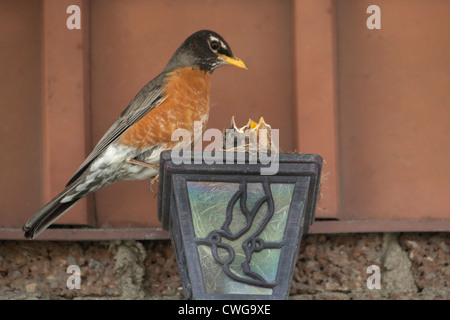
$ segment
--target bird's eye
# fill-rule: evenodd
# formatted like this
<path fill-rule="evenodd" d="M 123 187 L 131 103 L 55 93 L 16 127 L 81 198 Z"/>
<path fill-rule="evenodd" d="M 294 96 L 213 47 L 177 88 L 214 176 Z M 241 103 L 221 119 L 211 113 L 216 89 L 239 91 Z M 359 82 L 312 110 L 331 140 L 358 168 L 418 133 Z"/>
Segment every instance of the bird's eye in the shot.
<path fill-rule="evenodd" d="M 210 42 L 210 46 L 212 50 L 216 52 L 220 47 L 220 45 L 218 41 L 214 40 Z"/>

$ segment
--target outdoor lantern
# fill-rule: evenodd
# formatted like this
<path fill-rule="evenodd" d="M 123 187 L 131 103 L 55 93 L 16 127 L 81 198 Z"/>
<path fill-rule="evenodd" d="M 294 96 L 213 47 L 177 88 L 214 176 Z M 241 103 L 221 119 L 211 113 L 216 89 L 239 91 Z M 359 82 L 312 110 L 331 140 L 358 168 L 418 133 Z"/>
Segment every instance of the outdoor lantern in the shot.
<path fill-rule="evenodd" d="M 158 216 L 165 230 L 170 230 L 172 243 L 174 248 L 185 297 L 189 299 L 286 299 L 289 293 L 292 276 L 302 236 L 308 229 L 314 220 L 314 212 L 319 192 L 322 159 L 319 155 L 305 154 L 277 154 L 277 171 L 273 174 L 261 174 L 261 170 L 270 166 L 258 157 L 252 162 L 249 153 L 234 153 L 234 163 L 227 162 L 226 151 L 207 156 L 201 152 L 192 152 L 187 162 L 179 163 L 178 159 L 174 159 L 171 150 L 161 153 L 159 187 Z"/>

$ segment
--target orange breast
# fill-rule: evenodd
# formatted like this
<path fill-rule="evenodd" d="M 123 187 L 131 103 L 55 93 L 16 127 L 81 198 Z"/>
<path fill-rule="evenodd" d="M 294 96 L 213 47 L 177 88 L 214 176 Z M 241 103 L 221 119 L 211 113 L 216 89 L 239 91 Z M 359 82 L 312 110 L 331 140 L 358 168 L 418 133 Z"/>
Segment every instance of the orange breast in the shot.
<path fill-rule="evenodd" d="M 202 71 L 197 68 L 185 67 L 187 68 L 180 68 L 168 75 L 166 82 L 167 97 L 163 103 L 150 111 L 141 119 L 124 132 L 120 138 L 120 142 L 125 145 L 143 149 L 151 147 L 158 144 L 167 144 L 168 149 L 175 145 L 171 140 L 172 132 L 176 129 L 180 128 L 188 130 L 193 134 L 194 121 L 203 121 L 203 127 L 205 126 L 209 112 L 210 74 L 209 72 Z"/>

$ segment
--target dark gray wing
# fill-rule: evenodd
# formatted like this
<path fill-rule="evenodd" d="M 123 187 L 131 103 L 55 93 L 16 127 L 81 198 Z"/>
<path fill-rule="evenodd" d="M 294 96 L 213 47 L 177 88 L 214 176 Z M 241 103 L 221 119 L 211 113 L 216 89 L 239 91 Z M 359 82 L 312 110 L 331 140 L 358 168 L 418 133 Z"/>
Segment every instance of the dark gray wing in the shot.
<path fill-rule="evenodd" d="M 161 104 L 165 99 L 164 90 L 163 86 L 165 74 L 160 74 L 141 89 L 125 110 L 121 114 L 110 127 L 103 136 L 67 184 L 67 186 L 74 182 L 97 157 L 116 139 L 133 124 L 140 120 L 140 119 L 152 109 Z"/>

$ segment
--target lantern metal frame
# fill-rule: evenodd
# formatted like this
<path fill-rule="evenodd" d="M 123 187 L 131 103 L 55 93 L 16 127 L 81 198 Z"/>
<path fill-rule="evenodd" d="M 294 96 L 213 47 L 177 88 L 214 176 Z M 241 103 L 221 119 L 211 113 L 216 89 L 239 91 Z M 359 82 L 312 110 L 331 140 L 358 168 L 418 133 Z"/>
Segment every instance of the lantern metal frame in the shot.
<path fill-rule="evenodd" d="M 158 209 L 158 217 L 164 229 L 170 231 L 184 293 L 186 299 L 284 299 L 288 297 L 294 268 L 302 237 L 313 222 L 315 209 L 320 190 L 320 178 L 323 160 L 319 155 L 307 154 L 278 154 L 278 172 L 273 175 L 261 175 L 261 169 L 268 166 L 261 163 L 259 159 L 254 163 L 250 163 L 249 153 L 244 155 L 244 163 L 238 163 L 239 155 L 235 153 L 235 162 L 227 164 L 224 152 L 222 164 L 213 163 L 212 158 L 206 158 L 202 152 L 192 152 L 189 163 L 175 164 L 171 156 L 171 151 L 161 152 L 160 166 Z M 201 238 L 197 237 L 194 226 L 188 186 L 192 182 L 205 182 L 230 183 L 240 186 L 231 198 L 225 211 L 222 226 Z M 214 260 L 230 280 L 256 287 L 270 289 L 271 294 L 259 294 L 240 292 L 229 293 L 207 292 L 198 249 L 200 245 L 209 247 Z M 283 237 L 280 241 L 263 241 L 259 235 L 273 216 L 274 202 L 271 191 L 272 184 L 288 184 L 293 186 Z M 249 265 L 253 254 L 269 248 L 281 249 L 275 278 L 269 281 L 256 272 L 252 271 Z M 229 267 L 234 258 L 234 250 L 224 241 L 236 239 L 249 230 L 260 207 L 265 204 L 266 214 L 257 228 L 253 227 L 253 233 L 243 241 L 242 247 L 245 257 L 242 266 L 244 276 L 236 275 Z M 246 207 L 247 184 L 260 183 L 264 192 L 260 200 L 250 209 Z M 238 232 L 232 232 L 229 227 L 233 217 L 232 209 L 240 206 L 246 222 Z M 218 255 L 219 249 L 227 253 L 226 259 Z"/>

